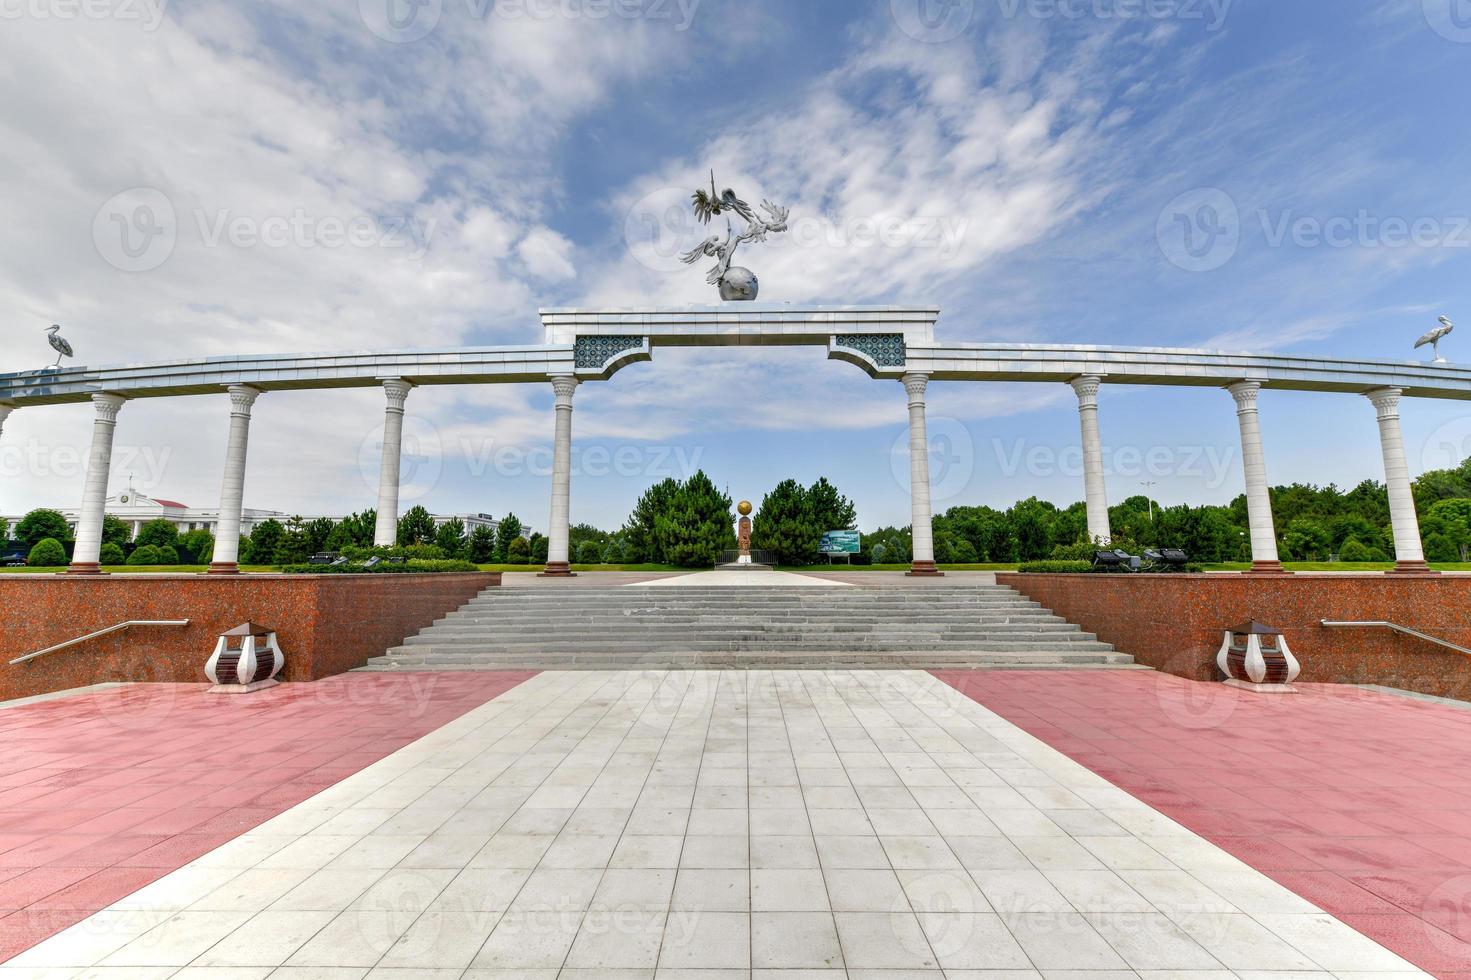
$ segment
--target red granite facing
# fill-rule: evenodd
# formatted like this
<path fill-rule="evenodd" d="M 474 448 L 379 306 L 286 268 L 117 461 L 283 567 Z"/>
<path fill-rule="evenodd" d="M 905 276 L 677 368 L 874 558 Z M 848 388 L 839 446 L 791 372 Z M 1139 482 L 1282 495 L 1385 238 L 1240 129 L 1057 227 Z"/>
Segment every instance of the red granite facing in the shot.
<path fill-rule="evenodd" d="M 485 588 L 501 584 L 499 573 L 212 577 L 196 575 L 120 575 L 94 578 L 42 575 L 0 576 L 0 701 L 112 681 L 199 682 L 219 634 L 248 620 L 275 628 L 287 661 L 282 681 L 310 681 L 352 670 L 465 603 Z M 24 664 L 10 665 L 9 660 L 126 620 L 170 620 L 189 619 L 188 627 L 134 627 Z"/>
<path fill-rule="evenodd" d="M 1151 667 L 1196 680 L 1216 679 L 1215 657 L 1225 629 L 1252 618 L 1282 630 L 1303 668 L 1301 681 L 1382 685 L 1471 701 L 1471 657 L 1381 628 L 1329 629 L 1320 625 L 1322 620 L 1395 622 L 1471 648 L 1471 577 L 1447 575 L 1428 578 L 1310 574 L 1264 577 L 1233 575 L 1063 575 L 999 573 L 997 579 Z"/>

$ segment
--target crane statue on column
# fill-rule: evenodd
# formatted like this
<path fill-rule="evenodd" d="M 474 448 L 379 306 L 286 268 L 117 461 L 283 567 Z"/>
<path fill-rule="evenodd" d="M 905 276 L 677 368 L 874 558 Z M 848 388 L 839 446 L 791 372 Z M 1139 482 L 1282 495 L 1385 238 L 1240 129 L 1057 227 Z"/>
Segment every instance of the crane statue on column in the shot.
<path fill-rule="evenodd" d="M 54 367 L 59 367 L 62 359 L 74 357 L 74 350 L 68 341 L 58 334 L 61 329 L 59 325 L 54 324 L 47 329 L 49 345 L 59 354 Z"/>
<path fill-rule="evenodd" d="M 1441 356 L 1438 349 L 1438 343 L 1453 331 L 1454 325 L 1448 317 L 1442 315 L 1439 319 L 1440 326 L 1432 330 L 1420 338 L 1415 345 L 1415 350 L 1427 345 L 1432 346 L 1435 355 L 1433 363 L 1441 364 L 1447 362 L 1446 358 Z"/>

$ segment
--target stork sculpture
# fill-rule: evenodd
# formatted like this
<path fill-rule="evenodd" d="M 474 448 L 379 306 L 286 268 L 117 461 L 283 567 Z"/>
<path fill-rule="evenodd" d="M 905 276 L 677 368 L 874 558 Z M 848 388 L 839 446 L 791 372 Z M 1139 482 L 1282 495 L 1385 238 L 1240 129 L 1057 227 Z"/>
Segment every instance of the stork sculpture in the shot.
<path fill-rule="evenodd" d="M 1447 363 L 1446 359 L 1439 354 L 1438 343 L 1453 331 L 1454 325 L 1448 317 L 1442 315 L 1439 319 L 1440 326 L 1432 330 L 1420 338 L 1415 345 L 1415 350 L 1427 345 L 1432 345 L 1434 353 L 1434 363 Z"/>
<path fill-rule="evenodd" d="M 730 188 L 718 193 L 712 170 L 709 194 L 702 188 L 691 195 L 696 218 L 707 225 L 714 216 L 727 215 L 727 231 L 723 238 L 718 234 L 710 237 L 694 249 L 680 256 L 685 264 L 694 264 L 704 257 L 716 258 L 717 262 L 707 275 L 707 282 L 718 287 L 722 299 L 729 301 L 754 301 L 759 293 L 759 280 L 749 269 L 732 265 L 737 248 L 746 244 L 765 242 L 770 234 L 788 231 L 789 210 L 764 199 L 761 205 L 767 217 L 758 217 L 754 210 Z M 740 233 L 736 232 L 729 218 L 731 212 L 748 222 L 746 230 Z"/>
<path fill-rule="evenodd" d="M 60 326 L 54 324 L 47 329 L 49 345 L 59 354 L 54 366 L 59 368 L 62 358 L 74 357 L 74 350 L 68 341 L 59 335 Z"/>

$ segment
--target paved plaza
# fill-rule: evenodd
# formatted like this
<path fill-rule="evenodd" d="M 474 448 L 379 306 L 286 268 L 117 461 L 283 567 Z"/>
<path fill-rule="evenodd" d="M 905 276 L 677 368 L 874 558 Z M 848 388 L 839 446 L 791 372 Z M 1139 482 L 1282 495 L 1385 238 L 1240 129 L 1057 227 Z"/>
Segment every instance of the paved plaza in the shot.
<path fill-rule="evenodd" d="M 968 694 L 923 671 L 748 671 L 349 676 L 319 710 L 329 724 L 378 717 L 376 734 L 424 735 L 382 757 L 352 756 L 296 799 L 290 785 L 322 767 L 292 764 L 278 746 L 256 770 L 295 769 L 285 786 L 253 782 L 249 749 L 218 738 L 206 795 L 237 785 L 232 803 L 213 795 L 225 819 L 235 807 L 275 812 L 243 832 L 239 822 L 203 853 L 179 852 L 176 863 L 93 908 L 0 966 L 3 977 L 325 977 L 548 978 L 990 978 L 1394 978 L 1427 975 L 1382 944 L 1170 817 L 1161 782 L 1152 798 L 1110 769 L 1118 786 L 1009 721 L 1029 674 L 988 675 Z M 208 747 L 171 738 L 250 714 L 266 733 L 290 726 L 293 701 L 270 692 L 246 708 L 205 701 L 195 686 L 170 687 L 173 709 L 119 716 L 120 690 L 0 711 L 13 752 L 6 767 L 4 815 L 52 813 L 92 801 L 103 811 L 150 810 L 155 793 L 187 793 L 139 787 L 136 798 L 100 797 L 100 787 L 133 785 L 132 772 Z M 64 863 L 51 832 L 1 852 L 12 881 Z M 89 773 L 69 777 L 54 737 L 76 725 L 88 755 L 115 741 L 131 745 L 133 757 L 106 754 Z M 1386 703 L 1380 723 L 1432 709 L 1446 736 L 1467 733 L 1471 713 L 1366 693 Z M 1066 728 L 1093 673 L 1048 672 L 1062 692 L 1044 725 Z M 1166 705 L 1185 681 L 1134 672 L 1117 676 Z M 1364 721 L 1323 709 L 1319 735 L 1331 743 L 1335 724 Z M 47 757 L 54 771 L 43 786 L 24 777 Z M 1231 752 L 1230 725 L 1217 725 L 1213 752 Z M 98 846 L 129 835 L 92 825 Z M 21 923 L 45 896 L 0 920 Z M 1440 869 L 1452 881 L 1460 862 L 1447 856 Z M 1458 976 L 1441 958 L 1433 975 Z"/>

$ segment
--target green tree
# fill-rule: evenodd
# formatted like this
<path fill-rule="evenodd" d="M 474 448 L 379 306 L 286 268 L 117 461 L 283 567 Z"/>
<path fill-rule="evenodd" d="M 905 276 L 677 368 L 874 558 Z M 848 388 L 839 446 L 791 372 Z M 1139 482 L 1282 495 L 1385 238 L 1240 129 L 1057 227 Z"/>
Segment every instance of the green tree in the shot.
<path fill-rule="evenodd" d="M 469 544 L 463 520 L 458 517 L 453 517 L 442 524 L 436 529 L 434 543 L 444 551 L 446 559 L 463 559 L 467 553 Z"/>
<path fill-rule="evenodd" d="M 810 565 L 817 561 L 822 530 L 818 529 L 808 505 L 808 491 L 795 480 L 789 479 L 783 481 L 765 495 L 753 520 L 752 543 L 754 548 L 772 552 L 779 563 L 789 565 Z"/>
<path fill-rule="evenodd" d="M 657 547 L 665 562 L 682 567 L 713 567 L 721 551 L 735 548 L 730 498 L 720 491 L 703 471 L 696 471 L 679 489 L 664 511 L 655 520 L 655 533 Z"/>
<path fill-rule="evenodd" d="M 526 539 L 518 537 L 511 541 L 507 550 L 507 563 L 514 565 L 525 565 L 530 563 L 530 548 Z"/>
<path fill-rule="evenodd" d="M 407 546 L 433 543 L 435 534 L 435 525 L 432 515 L 422 506 L 416 505 L 404 513 L 398 522 L 397 542 L 399 546 Z"/>
<path fill-rule="evenodd" d="M 1346 562 L 1362 562 L 1383 561 L 1387 560 L 1385 554 L 1378 549 L 1373 549 L 1353 538 L 1349 538 L 1343 544 L 1339 552 L 1339 561 Z"/>
<path fill-rule="evenodd" d="M 258 565 L 269 565 L 274 559 L 275 551 L 281 542 L 281 537 L 285 535 L 285 525 L 273 518 L 267 518 L 250 531 L 250 547 L 241 551 L 241 556 L 249 549 L 250 559 Z"/>
<path fill-rule="evenodd" d="M 576 551 L 576 561 L 581 564 L 588 565 L 595 565 L 601 562 L 601 551 L 595 541 L 585 539 Z"/>
<path fill-rule="evenodd" d="M 128 557 L 125 563 L 129 566 L 155 566 L 161 564 L 161 556 L 159 547 L 151 545 L 142 545 L 134 550 Z"/>
<path fill-rule="evenodd" d="M 497 529 L 497 551 L 509 561 L 512 544 L 517 540 L 521 540 L 523 526 L 520 520 L 512 513 L 508 513 L 499 523 Z M 526 553 L 529 561 L 529 549 Z"/>
<path fill-rule="evenodd" d="M 175 524 L 165 518 L 157 518 L 144 523 L 138 532 L 135 542 L 138 546 L 151 545 L 155 547 L 169 546 L 176 547 L 179 539 L 179 533 Z"/>
<path fill-rule="evenodd" d="M 131 539 L 132 530 L 131 525 L 115 516 L 108 514 L 104 516 L 102 537 L 103 543 L 112 543 L 121 548 L 125 547 Z"/>
<path fill-rule="evenodd" d="M 273 564 L 281 566 L 306 562 L 315 552 L 312 546 L 307 524 L 301 516 L 292 516 L 285 525 L 273 552 L 271 560 Z"/>
<path fill-rule="evenodd" d="M 482 524 L 477 526 L 470 532 L 469 543 L 470 561 L 480 564 L 489 564 L 495 560 L 496 548 L 496 539 L 495 530 L 490 526 Z"/>
<path fill-rule="evenodd" d="M 303 529 L 306 536 L 307 544 L 311 554 L 326 551 L 328 543 L 336 528 L 336 523 L 331 518 L 322 517 L 306 522 Z"/>
<path fill-rule="evenodd" d="M 534 533 L 529 542 L 529 550 L 532 562 L 539 564 L 544 564 L 548 561 L 549 540 L 546 536 L 539 533 Z"/>
<path fill-rule="evenodd" d="M 36 567 L 61 567 L 67 565 L 67 559 L 64 547 L 57 539 L 48 537 L 40 540 L 31 547 L 28 557 L 28 565 Z"/>
<path fill-rule="evenodd" d="M 666 479 L 646 490 L 637 502 L 623 530 L 631 561 L 642 563 L 666 563 L 655 536 L 655 526 L 658 515 L 666 511 L 679 489 L 679 483 L 673 479 Z"/>
<path fill-rule="evenodd" d="M 212 557 L 216 541 L 210 532 L 202 529 L 196 529 L 180 536 L 178 548 L 181 559 L 187 564 L 199 565 L 208 563 Z"/>
<path fill-rule="evenodd" d="M 1422 530 L 1426 537 L 1428 552 L 1430 537 L 1437 536 L 1443 538 L 1449 548 L 1441 546 L 1436 549 L 1442 553 L 1451 552 L 1455 556 L 1448 558 L 1438 557 L 1431 560 L 1444 561 L 1466 561 L 1471 549 L 1471 498 L 1450 498 L 1437 501 L 1430 505 L 1422 522 Z"/>
<path fill-rule="evenodd" d="M 65 518 L 59 511 L 42 508 L 29 511 L 16 525 L 13 532 L 16 539 L 32 547 L 47 537 L 60 542 L 71 540 L 70 528 Z"/>
<path fill-rule="evenodd" d="M 1018 543 L 1018 552 L 1022 561 L 1038 560 L 1048 557 L 1052 550 L 1051 520 L 1056 511 L 1056 506 L 1033 497 L 1017 503 L 1009 513 L 1010 523 Z"/>
<path fill-rule="evenodd" d="M 845 497 L 824 477 L 817 480 L 807 491 L 807 507 L 812 520 L 819 530 L 819 534 L 836 530 L 851 530 L 857 528 L 857 516 L 855 506 Z"/>
<path fill-rule="evenodd" d="M 1323 525 L 1314 520 L 1303 518 L 1291 520 L 1281 540 L 1283 551 L 1292 559 L 1302 561 L 1325 561 L 1329 559 L 1332 546 L 1331 535 Z"/>
<path fill-rule="evenodd" d="M 109 541 L 104 541 L 100 549 L 99 563 L 104 566 L 116 566 L 125 564 L 125 556 L 121 547 L 116 543 Z"/>
<path fill-rule="evenodd" d="M 336 523 L 322 550 L 341 551 L 349 547 L 369 547 L 373 545 L 376 532 L 376 510 L 369 509 L 360 513 L 355 513 Z"/>
<path fill-rule="evenodd" d="M 179 554 L 176 548 L 170 545 L 162 545 L 157 547 L 158 557 L 157 565 L 178 565 L 181 563 Z"/>

